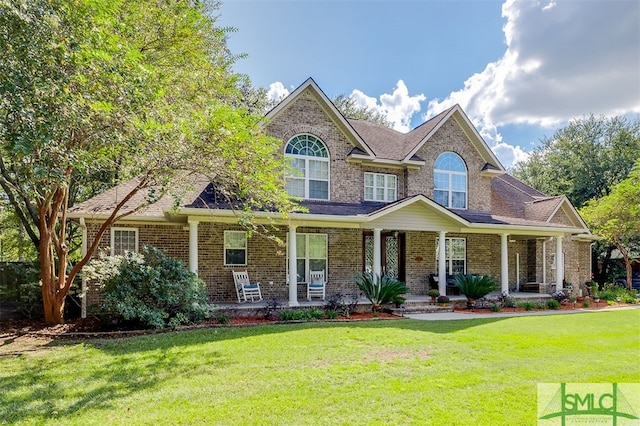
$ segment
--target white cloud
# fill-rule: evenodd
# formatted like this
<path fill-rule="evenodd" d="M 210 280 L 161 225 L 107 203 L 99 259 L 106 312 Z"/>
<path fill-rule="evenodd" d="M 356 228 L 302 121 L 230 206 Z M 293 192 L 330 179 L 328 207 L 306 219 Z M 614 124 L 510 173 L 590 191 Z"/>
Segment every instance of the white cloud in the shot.
<path fill-rule="evenodd" d="M 386 115 L 387 119 L 391 122 L 394 129 L 403 132 L 408 132 L 410 128 L 412 116 L 421 110 L 420 102 L 427 98 L 422 94 L 410 96 L 407 88 L 403 80 L 399 80 L 396 85 L 392 94 L 382 94 L 379 99 L 380 104 L 376 98 L 367 95 L 361 91 L 356 89 L 352 91 L 350 97 L 356 101 L 361 106 L 365 106 Z"/>
<path fill-rule="evenodd" d="M 609 116 L 640 112 L 640 32 L 637 27 L 640 20 L 640 3 L 634 1 L 544 2 L 525 0 L 506 0 L 501 12 L 507 20 L 504 29 L 507 48 L 501 60 L 488 64 L 483 71 L 469 77 L 461 90 L 451 93 L 446 99 L 429 101 L 426 117 L 430 117 L 457 103 L 461 105 L 482 134 L 507 165 L 510 155 L 516 162 L 522 150 L 518 147 L 508 146 L 499 133 L 500 126 L 517 123 L 549 127 L 563 124 L 572 118 L 592 114 Z"/>
<path fill-rule="evenodd" d="M 270 101 L 279 102 L 291 93 L 286 88 L 281 82 L 277 81 L 278 82 L 271 83 L 267 92 L 267 97 Z"/>
<path fill-rule="evenodd" d="M 506 143 L 500 142 L 493 146 L 492 150 L 501 162 L 505 167 L 509 168 L 520 162 L 523 162 L 527 160 L 529 156 L 529 153 L 525 151 L 519 146 L 514 146 Z"/>

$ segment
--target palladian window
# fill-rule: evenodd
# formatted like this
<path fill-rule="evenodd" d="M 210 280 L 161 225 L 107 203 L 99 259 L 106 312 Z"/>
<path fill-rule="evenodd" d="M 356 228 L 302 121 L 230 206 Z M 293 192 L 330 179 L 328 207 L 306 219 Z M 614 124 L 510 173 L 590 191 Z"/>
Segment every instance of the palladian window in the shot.
<path fill-rule="evenodd" d="M 287 144 L 285 148 L 285 156 L 294 170 L 292 173 L 287 176 L 286 187 L 287 192 L 293 196 L 305 199 L 329 200 L 329 156 L 328 151 L 324 143 L 319 139 L 314 136 L 307 134 L 301 134 L 292 138 Z"/>
<path fill-rule="evenodd" d="M 467 169 L 465 163 L 457 154 L 450 152 L 445 152 L 438 157 L 435 163 L 434 172 L 434 200 L 439 204 L 448 208 L 467 209 Z"/>

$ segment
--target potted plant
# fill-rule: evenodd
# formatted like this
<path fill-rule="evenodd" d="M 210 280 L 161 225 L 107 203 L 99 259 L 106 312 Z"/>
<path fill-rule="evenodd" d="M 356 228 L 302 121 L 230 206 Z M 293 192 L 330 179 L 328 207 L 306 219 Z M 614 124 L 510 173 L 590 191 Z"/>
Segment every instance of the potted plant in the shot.
<path fill-rule="evenodd" d="M 438 296 L 440 296 L 439 290 L 435 289 L 430 289 L 427 294 L 427 295 L 431 297 L 432 304 L 433 303 L 435 303 Z"/>
<path fill-rule="evenodd" d="M 437 302 L 442 306 L 443 306 L 450 301 L 449 297 L 445 295 L 439 295 L 437 298 Z"/>

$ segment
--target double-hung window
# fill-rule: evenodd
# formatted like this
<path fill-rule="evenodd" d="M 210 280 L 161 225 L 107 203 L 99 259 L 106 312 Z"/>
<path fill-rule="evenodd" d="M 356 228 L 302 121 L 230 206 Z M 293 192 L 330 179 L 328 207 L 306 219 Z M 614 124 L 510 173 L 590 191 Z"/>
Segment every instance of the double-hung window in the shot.
<path fill-rule="evenodd" d="M 325 278 L 327 275 L 327 234 L 313 234 L 297 233 L 296 235 L 297 281 L 300 282 L 309 282 L 309 271 L 325 270 Z M 288 250 L 289 245 L 287 240 L 287 277 L 288 275 L 288 261 L 290 254 Z"/>
<path fill-rule="evenodd" d="M 458 274 L 466 274 L 466 238 L 445 238 L 445 258 L 447 274 L 451 275 Z M 436 263 L 439 259 L 439 240 L 436 238 Z"/>
<path fill-rule="evenodd" d="M 224 265 L 247 265 L 247 233 L 244 231 L 224 231 Z"/>
<path fill-rule="evenodd" d="M 324 143 L 319 139 L 314 136 L 307 134 L 301 134 L 292 138 L 287 144 L 285 148 L 285 157 L 288 161 L 292 169 L 292 173 L 288 174 L 286 180 L 286 189 L 289 195 L 305 199 L 329 200 L 329 153 Z"/>
<path fill-rule="evenodd" d="M 465 163 L 457 154 L 450 152 L 445 152 L 438 157 L 435 163 L 434 170 L 434 200 L 439 204 L 446 207 L 460 209 L 467 209 L 467 169 Z"/>
<path fill-rule="evenodd" d="M 138 252 L 138 228 L 119 228 L 115 227 L 111 229 L 111 255 L 123 255 L 127 252 Z"/>
<path fill-rule="evenodd" d="M 397 176 L 392 174 L 388 174 L 365 172 L 364 175 L 364 201 L 381 201 L 386 202 L 395 201 L 397 198 Z"/>

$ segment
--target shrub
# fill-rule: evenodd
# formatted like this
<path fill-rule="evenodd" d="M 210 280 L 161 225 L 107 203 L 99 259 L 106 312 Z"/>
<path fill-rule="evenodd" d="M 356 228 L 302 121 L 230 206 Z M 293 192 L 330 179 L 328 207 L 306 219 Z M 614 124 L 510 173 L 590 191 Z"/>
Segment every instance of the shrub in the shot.
<path fill-rule="evenodd" d="M 586 308 L 590 307 L 590 303 L 589 300 L 584 300 L 582 303 L 582 305 L 585 309 Z"/>
<path fill-rule="evenodd" d="M 529 311 L 533 310 L 536 306 L 536 304 L 532 302 L 528 301 L 526 302 L 522 302 L 517 305 L 528 311 Z"/>
<path fill-rule="evenodd" d="M 597 292 L 597 297 L 603 300 L 611 302 L 617 302 L 618 297 L 620 298 L 620 302 L 625 303 L 634 303 L 635 299 L 635 292 L 630 291 L 624 288 L 610 284 L 606 284 L 603 289 Z"/>
<path fill-rule="evenodd" d="M 437 302 L 440 303 L 449 303 L 450 300 L 449 297 L 448 297 L 444 295 L 440 295 L 439 297 L 438 295 Z"/>
<path fill-rule="evenodd" d="M 440 295 L 439 290 L 433 289 L 432 289 L 428 291 L 427 295 L 433 298 L 437 298 Z"/>
<path fill-rule="evenodd" d="M 325 315 L 327 319 L 336 319 L 338 316 L 338 312 L 334 310 L 330 309 L 329 309 L 325 311 Z"/>
<path fill-rule="evenodd" d="M 560 308 L 560 302 L 557 300 L 553 299 L 546 301 L 546 305 L 548 309 L 556 310 Z"/>
<path fill-rule="evenodd" d="M 406 299 L 401 295 L 408 293 L 408 289 L 405 283 L 389 277 L 385 275 L 381 277 L 365 272 L 356 276 L 355 281 L 359 289 L 363 292 L 365 296 L 372 304 L 372 311 L 380 310 L 382 305 L 389 303 L 393 303 L 397 305 L 403 304 Z"/>
<path fill-rule="evenodd" d="M 186 268 L 181 261 L 170 258 L 157 248 L 150 246 L 144 246 L 141 253 L 128 252 L 123 256 L 102 257 L 92 261 L 86 273 L 87 278 L 98 278 L 103 287 L 104 299 L 102 308 L 105 313 L 118 316 L 127 321 L 137 322 L 143 326 L 159 328 L 176 327 L 182 324 L 198 322 L 210 316 L 210 312 L 204 284 L 197 276 Z"/>
<path fill-rule="evenodd" d="M 553 299 L 559 302 L 562 302 L 568 299 L 569 297 L 569 293 L 561 290 L 557 291 L 550 295 Z"/>
<path fill-rule="evenodd" d="M 502 306 L 498 304 L 493 304 L 492 306 L 491 304 L 490 310 L 493 312 L 500 312 L 502 310 Z"/>
<path fill-rule="evenodd" d="M 496 282 L 488 276 L 470 275 L 459 274 L 454 277 L 454 284 L 459 288 L 461 293 L 464 294 L 467 299 L 467 305 L 470 309 L 475 307 L 475 301 L 482 298 L 489 293 L 493 291 L 497 288 Z"/>
<path fill-rule="evenodd" d="M 358 301 L 357 295 L 353 295 L 349 298 L 341 293 L 335 293 L 327 299 L 325 303 L 324 308 L 327 312 L 331 311 L 335 311 L 340 316 L 348 317 L 355 311 Z"/>

